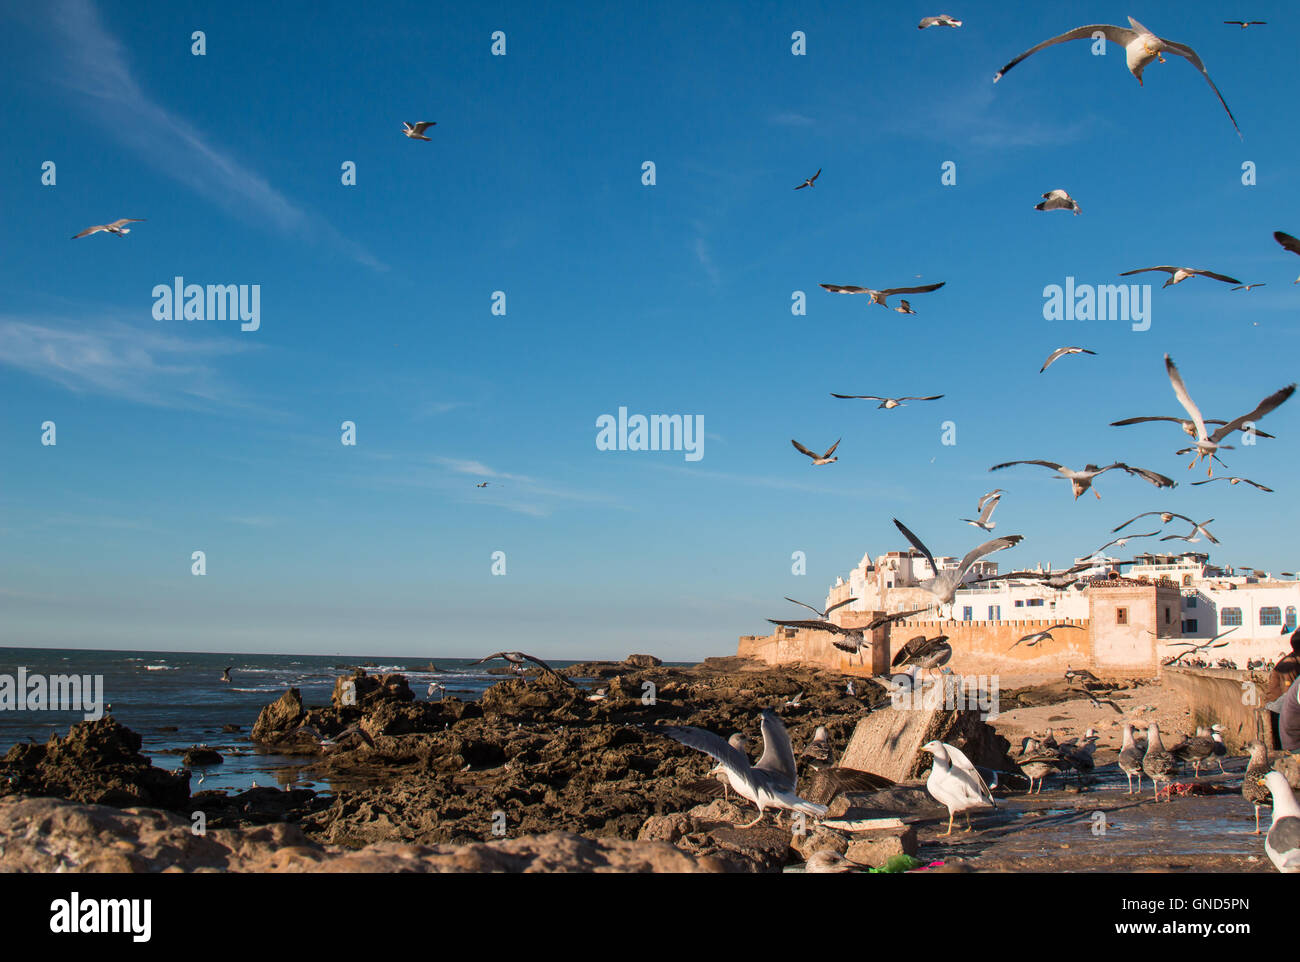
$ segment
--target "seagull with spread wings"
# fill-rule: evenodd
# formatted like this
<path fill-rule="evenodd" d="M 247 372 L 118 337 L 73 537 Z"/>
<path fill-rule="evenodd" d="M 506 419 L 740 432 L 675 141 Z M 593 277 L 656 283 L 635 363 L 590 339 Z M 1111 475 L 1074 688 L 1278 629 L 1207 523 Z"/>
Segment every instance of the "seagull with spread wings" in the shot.
<path fill-rule="evenodd" d="M 925 29 L 934 26 L 942 26 L 954 28 L 961 28 L 963 21 L 955 19 L 949 15 L 945 14 L 935 16 L 931 16 L 922 18 L 918 25 L 918 29 Z"/>
<path fill-rule="evenodd" d="M 808 178 L 801 184 L 794 188 L 796 190 L 802 189 L 806 187 L 814 187 L 816 179 L 820 176 L 821 168 L 819 168 L 815 174 Z"/>
<path fill-rule="evenodd" d="M 881 615 L 877 616 L 864 625 L 856 627 L 844 627 L 825 620 L 767 619 L 770 623 L 783 627 L 826 631 L 838 636 L 831 640 L 833 646 L 850 654 L 863 654 L 864 649 L 872 646 L 868 638 L 872 630 L 930 609 L 922 608 Z"/>
<path fill-rule="evenodd" d="M 995 496 L 981 499 L 979 507 L 980 513 L 978 519 L 963 518 L 959 520 L 980 528 L 985 531 L 992 531 L 997 525 L 990 519 L 1000 500 L 1000 494 Z"/>
<path fill-rule="evenodd" d="M 1275 240 L 1285 249 L 1300 256 L 1300 239 L 1281 231 L 1275 231 L 1273 235 Z M 1292 283 L 1300 284 L 1300 276 Z"/>
<path fill-rule="evenodd" d="M 1152 537 L 1159 534 L 1159 530 L 1148 533 L 1135 534 L 1113 539 L 1094 551 L 1093 556 L 1099 554 L 1107 548 L 1113 546 L 1117 546 L 1124 547 L 1130 539 Z"/>
<path fill-rule="evenodd" d="M 935 284 L 921 286 L 878 290 L 858 286 L 821 283 L 819 286 L 832 293 L 847 294 L 867 294 L 870 298 L 869 303 L 876 304 L 888 308 L 887 298 L 896 294 L 913 294 L 930 292 L 945 286 L 946 282 L 940 282 Z M 906 300 L 902 300 L 900 307 L 889 308 L 901 313 L 915 314 Z"/>
<path fill-rule="evenodd" d="M 1274 489 L 1247 478 L 1234 476 L 1219 476 L 1204 480 L 1192 482 L 1193 486 L 1209 484 L 1218 481 L 1228 481 L 1230 485 L 1236 485 L 1240 483 L 1245 483 L 1251 485 L 1264 492 L 1273 493 Z"/>
<path fill-rule="evenodd" d="M 1155 422 L 1170 422 L 1179 424 L 1186 435 L 1193 438 L 1197 436 L 1195 422 L 1189 419 L 1165 416 L 1151 416 L 1149 417 L 1134 417 L 1112 422 L 1110 426 L 1126 426 L 1138 423 Z M 1228 423 L 1221 420 L 1204 419 L 1203 423 L 1207 425 L 1224 425 Z M 1258 437 L 1273 439 L 1273 435 L 1255 429 L 1254 435 Z M 1244 431 L 1245 427 L 1239 429 Z"/>
<path fill-rule="evenodd" d="M 787 596 L 782 596 L 788 601 L 812 611 L 823 619 L 827 618 L 830 613 L 857 600 L 853 597 L 847 598 L 828 607 L 824 611 L 815 607 L 796 600 Z"/>
<path fill-rule="evenodd" d="M 430 127 L 436 125 L 436 122 L 418 122 L 414 124 L 407 122 L 402 123 L 403 132 L 407 138 L 425 141 L 431 141 L 430 137 L 424 136 L 424 131 Z"/>
<path fill-rule="evenodd" d="M 1057 360 L 1063 356 L 1073 354 L 1086 354 L 1095 356 L 1097 352 L 1076 346 L 1068 346 L 1059 348 L 1052 352 L 1045 361 L 1040 370 L 1040 375 Z"/>
<path fill-rule="evenodd" d="M 1239 285 L 1243 283 L 1236 278 L 1206 270 L 1172 266 L 1156 266 L 1147 268 L 1137 269 L 1120 273 L 1118 276 L 1130 276 L 1146 272 L 1166 272 L 1171 276 L 1162 284 L 1162 288 L 1178 284 L 1191 277 L 1198 276 L 1205 276 L 1226 283 Z"/>
<path fill-rule="evenodd" d="M 1115 25 L 1097 24 L 1082 26 L 1047 40 L 1031 48 L 1008 63 L 994 77 L 995 83 L 1020 62 L 1043 49 L 1061 43 L 1080 39 L 1092 40 L 1099 32 L 1109 41 L 1125 48 L 1127 68 L 1142 86 L 1142 73 L 1153 60 L 1165 62 L 1163 53 L 1167 52 L 1185 59 L 1200 71 L 1222 104 L 1240 138 L 1241 133 L 1236 121 L 1217 87 L 1211 79 L 1201 59 L 1191 47 L 1158 36 L 1129 16 L 1130 28 Z"/>
<path fill-rule="evenodd" d="M 1043 201 L 1037 204 L 1034 209 L 1040 211 L 1047 211 L 1059 209 L 1070 210 L 1077 216 L 1081 212 L 1081 208 L 1073 198 L 1064 189 L 1054 189 L 1042 195 Z"/>
<path fill-rule="evenodd" d="M 1023 642 L 1028 647 L 1033 647 L 1044 641 L 1055 640 L 1052 631 L 1068 628 L 1076 630 L 1083 630 L 1080 626 L 1063 623 L 1056 623 L 1045 629 L 1025 635 L 1018 639 L 1011 647 L 1013 649 Z"/>
<path fill-rule="evenodd" d="M 1228 20 L 1222 22 L 1226 25 L 1236 25 L 1244 29 L 1254 25 L 1266 25 L 1267 21 L 1257 20 L 1244 21 L 1242 20 Z"/>
<path fill-rule="evenodd" d="M 860 395 L 848 395 L 831 392 L 831 396 L 840 399 L 863 399 L 881 401 L 877 409 L 893 409 L 904 405 L 908 401 L 930 401 L 940 399 L 945 395 L 925 396 L 915 396 L 891 397 Z"/>
<path fill-rule="evenodd" d="M 144 222 L 145 219 L 127 218 L 121 218 L 109 224 L 92 226 L 75 235 L 70 239 L 78 239 L 99 232 L 106 232 L 120 236 L 124 236 L 132 231 L 123 225 L 134 222 Z"/>
<path fill-rule="evenodd" d="M 1174 534 L 1162 537 L 1160 541 L 1183 540 L 1192 543 L 1197 543 L 1202 533 L 1211 544 L 1221 543 L 1208 530 L 1207 525 L 1216 519 L 1211 518 L 1199 523 L 1192 520 L 1193 530 L 1185 535 Z"/>
<path fill-rule="evenodd" d="M 1292 384 L 1275 392 L 1261 401 L 1254 410 L 1231 421 L 1215 430 L 1212 434 L 1207 432 L 1204 420 L 1198 407 L 1191 397 L 1176 366 L 1170 356 L 1165 354 L 1165 366 L 1176 397 L 1191 418 L 1196 432 L 1195 447 L 1183 449 L 1175 453 L 1183 454 L 1195 451 L 1196 457 L 1189 466 L 1189 470 L 1203 459 L 1208 459 L 1207 475 L 1212 475 L 1213 463 L 1219 449 L 1233 449 L 1228 445 L 1221 444 L 1223 439 L 1249 422 L 1254 423 L 1289 399 L 1296 389 L 1296 384 Z"/>
<path fill-rule="evenodd" d="M 965 555 L 958 566 L 941 571 L 928 547 L 897 518 L 892 521 L 910 543 L 926 558 L 934 575 L 928 580 L 921 582 L 919 586 L 935 597 L 940 604 L 949 605 L 954 604 L 956 592 L 975 563 L 993 552 L 1016 546 L 1024 537 L 1020 535 L 1006 536 L 990 540 L 973 549 Z"/>
<path fill-rule="evenodd" d="M 530 661 L 537 665 L 544 671 L 570 687 L 576 687 L 571 681 L 540 659 L 525 653 L 516 651 L 500 651 L 471 663 L 471 666 L 481 664 L 494 659 L 500 658 L 508 662 L 519 675 L 524 675 L 524 661 Z"/>
<path fill-rule="evenodd" d="M 799 452 L 811 458 L 813 466 L 818 466 L 832 463 L 838 460 L 838 456 L 832 456 L 838 445 L 842 439 L 838 439 L 824 454 L 819 455 L 803 445 L 796 440 L 792 439 L 791 443 Z"/>
<path fill-rule="evenodd" d="M 1112 533 L 1116 533 L 1136 521 L 1144 517 L 1151 516 L 1159 516 L 1162 523 L 1168 523 L 1175 518 L 1182 519 L 1192 524 L 1196 523 L 1191 518 L 1174 512 L 1164 511 L 1148 511 L 1140 514 L 1112 529 Z"/>
<path fill-rule="evenodd" d="M 1070 481 L 1075 501 L 1083 493 L 1090 489 L 1094 480 L 1101 474 L 1112 469 L 1121 469 L 1132 475 L 1140 477 L 1158 487 L 1174 487 L 1176 482 L 1164 476 L 1146 469 L 1133 467 L 1119 461 L 1103 467 L 1092 464 L 1086 465 L 1084 469 L 1078 470 L 1067 468 L 1057 463 L 1043 460 L 1018 460 L 992 466 L 989 470 L 994 471 L 1022 464 L 1031 464 L 1050 468 L 1054 470 L 1062 477 Z M 1099 493 L 1094 490 L 1095 497 L 1100 498 Z"/>

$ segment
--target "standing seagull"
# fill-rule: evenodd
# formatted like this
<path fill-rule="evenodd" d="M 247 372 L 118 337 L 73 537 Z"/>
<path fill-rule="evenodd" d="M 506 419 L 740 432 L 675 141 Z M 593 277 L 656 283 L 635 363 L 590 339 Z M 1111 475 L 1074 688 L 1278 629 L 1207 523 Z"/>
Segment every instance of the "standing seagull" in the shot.
<path fill-rule="evenodd" d="M 1251 752 L 1247 769 L 1242 781 L 1241 791 L 1243 798 L 1252 803 L 1255 813 L 1256 827 L 1253 834 L 1260 835 L 1260 809 L 1271 804 L 1271 795 L 1264 781 L 1265 775 L 1271 770 L 1267 746 L 1262 742 L 1255 740 L 1244 746 Z"/>
<path fill-rule="evenodd" d="M 935 284 L 922 286 L 879 290 L 856 286 L 849 286 L 821 283 L 820 286 L 830 292 L 844 294 L 867 294 L 870 298 L 870 303 L 888 307 L 887 298 L 895 294 L 911 294 L 931 292 L 944 286 L 947 282 L 940 282 Z M 904 307 L 891 309 L 904 313 L 914 313 L 907 302 L 903 300 Z"/>
<path fill-rule="evenodd" d="M 1288 400 L 1297 388 L 1295 383 L 1275 392 L 1261 401 L 1254 411 L 1239 417 L 1218 428 L 1211 434 L 1207 432 L 1204 420 L 1198 407 L 1191 397 L 1176 366 L 1170 356 L 1165 354 L 1165 366 L 1176 397 L 1191 418 L 1196 432 L 1195 447 L 1183 449 L 1176 453 L 1183 454 L 1195 450 L 1196 458 L 1189 466 L 1189 470 L 1203 459 L 1210 459 L 1206 475 L 1212 475 L 1213 459 L 1220 448 L 1232 449 L 1230 445 L 1222 445 L 1220 441 L 1249 422 L 1255 422 Z"/>
<path fill-rule="evenodd" d="M 954 28 L 961 27 L 963 22 L 955 19 L 949 15 L 945 14 L 922 18 L 918 25 L 918 29 L 925 29 L 934 26 L 942 26 Z"/>
<path fill-rule="evenodd" d="M 1179 766 L 1178 760 L 1162 745 L 1158 724 L 1152 723 L 1148 730 L 1147 747 L 1143 759 L 1143 769 L 1155 785 L 1155 798 L 1159 796 L 1161 781 L 1169 782 Z"/>
<path fill-rule="evenodd" d="M 430 127 L 436 125 L 436 122 L 418 122 L 414 124 L 404 121 L 402 125 L 405 136 L 412 139 L 427 141 L 432 139 L 423 135 L 425 130 Z"/>
<path fill-rule="evenodd" d="M 99 232 L 106 232 L 122 236 L 130 233 L 132 229 L 122 226 L 128 223 L 135 222 L 142 222 L 146 219 L 122 218 L 106 225 L 97 225 L 90 227 L 75 235 L 70 239 L 78 239 Z"/>
<path fill-rule="evenodd" d="M 1081 212 L 1081 208 L 1073 198 L 1064 189 L 1054 189 L 1042 195 L 1043 201 L 1035 206 L 1035 210 L 1044 211 L 1059 209 L 1071 210 L 1076 216 Z"/>
<path fill-rule="evenodd" d="M 799 452 L 811 458 L 813 466 L 818 466 L 832 463 L 838 460 L 837 456 L 832 456 L 838 445 L 842 439 L 838 439 L 824 454 L 819 455 L 803 445 L 796 440 L 792 439 L 791 443 Z"/>
<path fill-rule="evenodd" d="M 931 552 L 919 538 L 896 518 L 892 521 L 910 543 L 927 559 L 935 576 L 919 584 L 942 604 L 952 605 L 955 600 L 956 591 L 974 564 L 983 557 L 996 551 L 1015 546 L 1024 538 L 1020 534 L 997 538 L 984 543 L 967 553 L 957 567 L 940 571 Z"/>
<path fill-rule="evenodd" d="M 1000 501 L 1000 495 L 982 500 L 979 506 L 980 512 L 978 519 L 961 518 L 960 520 L 977 527 L 987 532 L 992 531 L 996 526 L 996 522 L 991 521 L 991 517 Z"/>
<path fill-rule="evenodd" d="M 1273 235 L 1275 240 L 1285 249 L 1293 253 L 1300 255 L 1300 239 L 1281 231 L 1275 231 Z M 1292 283 L 1300 284 L 1300 276 Z"/>
<path fill-rule="evenodd" d="M 787 731 L 777 715 L 769 708 L 761 712 L 761 732 L 765 750 L 758 762 L 752 766 L 744 753 L 711 732 L 688 726 L 667 726 L 662 729 L 662 733 L 684 745 L 707 754 L 722 765 L 732 789 L 758 807 L 759 813 L 756 819 L 739 828 L 746 829 L 760 823 L 767 807 L 782 809 L 820 817 L 826 814 L 826 807 L 809 802 L 795 794 L 796 771 L 794 754 Z"/>
<path fill-rule="evenodd" d="M 1118 766 L 1125 773 L 1128 780 L 1128 794 L 1133 794 L 1133 777 L 1137 776 L 1137 792 L 1140 796 L 1143 767 L 1144 749 L 1136 744 L 1132 724 L 1126 724 L 1124 728 L 1122 745 L 1118 758 Z"/>
<path fill-rule="evenodd" d="M 521 677 L 524 672 L 524 662 L 529 661 L 533 662 L 546 672 L 570 687 L 576 687 L 570 680 L 556 671 L 542 660 L 522 652 L 514 652 L 500 651 L 471 663 L 471 666 L 480 664 L 498 658 L 506 660 Z"/>
<path fill-rule="evenodd" d="M 814 187 L 816 179 L 820 176 L 821 171 L 820 167 L 817 172 L 795 188 L 795 190 L 802 189 L 806 187 Z"/>
<path fill-rule="evenodd" d="M 1076 346 L 1068 346 L 1059 348 L 1050 354 L 1040 369 L 1040 374 L 1042 373 L 1057 360 L 1063 356 L 1071 354 L 1086 354 L 1095 356 L 1097 352 Z"/>
<path fill-rule="evenodd" d="M 1078 630 L 1083 629 L 1079 626 L 1062 623 L 1058 623 L 1050 626 L 1046 629 L 1023 636 L 1016 641 L 1010 648 L 1014 648 L 1023 642 L 1028 647 L 1033 647 L 1044 641 L 1055 640 L 1052 631 L 1067 628 Z"/>
<path fill-rule="evenodd" d="M 1286 778 L 1281 772 L 1271 771 L 1264 778 L 1273 798 L 1272 824 L 1265 838 L 1265 850 L 1270 859 L 1280 872 L 1288 874 L 1300 874 L 1300 808 Z"/>
<path fill-rule="evenodd" d="M 948 829 L 943 835 L 951 835 L 955 814 L 977 808 L 996 807 L 991 793 L 977 770 L 964 753 L 952 746 L 935 739 L 922 746 L 921 750 L 931 753 L 935 758 L 926 784 L 927 792 L 948 809 L 950 814 Z M 969 814 L 967 814 L 967 831 L 971 831 Z"/>
<path fill-rule="evenodd" d="M 1187 279 L 1194 276 L 1205 276 L 1222 282 L 1240 285 L 1241 281 L 1235 278 L 1209 271 L 1184 267 L 1168 266 L 1156 266 L 1119 273 L 1119 276 L 1129 276 L 1146 272 L 1159 271 L 1169 273 L 1170 277 L 1162 284 L 1162 288 L 1178 284 Z"/>
<path fill-rule="evenodd" d="M 1142 72 L 1153 59 L 1164 63 L 1164 51 L 1184 58 L 1201 72 L 1222 104 L 1240 137 L 1241 133 L 1233 115 L 1205 68 L 1203 62 L 1191 47 L 1159 37 L 1129 16 L 1130 29 L 1115 25 L 1096 24 L 1079 27 L 1036 45 L 1007 64 L 994 77 L 995 84 L 1012 68 L 1031 55 L 1050 46 L 1064 42 L 1081 39 L 1091 40 L 1096 33 L 1101 33 L 1110 41 L 1126 48 L 1126 66 L 1142 86 Z"/>
<path fill-rule="evenodd" d="M 989 470 L 994 471 L 1021 464 L 1031 464 L 1051 468 L 1070 481 L 1075 501 L 1083 493 L 1090 489 L 1095 478 L 1105 472 L 1116 468 L 1124 470 L 1128 473 L 1140 477 L 1158 487 L 1173 487 L 1176 483 L 1164 476 L 1141 468 L 1130 467 L 1120 461 L 1103 467 L 1090 463 L 1081 470 L 1067 468 L 1057 463 L 1041 460 L 1018 460 L 992 466 Z M 1095 497 L 1100 498 L 1099 493 L 1094 490 Z"/>
<path fill-rule="evenodd" d="M 927 396 L 906 396 L 893 398 L 878 396 L 854 395 L 847 395 L 831 392 L 831 396 L 840 399 L 864 399 L 881 401 L 877 409 L 891 409 L 903 406 L 905 401 L 930 401 L 940 399 L 945 395 Z"/>

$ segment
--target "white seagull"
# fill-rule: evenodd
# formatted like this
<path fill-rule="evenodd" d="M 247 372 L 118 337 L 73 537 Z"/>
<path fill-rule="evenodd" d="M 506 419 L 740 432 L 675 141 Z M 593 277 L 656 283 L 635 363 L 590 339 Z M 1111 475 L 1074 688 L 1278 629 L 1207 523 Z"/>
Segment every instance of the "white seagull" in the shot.
<path fill-rule="evenodd" d="M 99 232 L 106 232 L 122 236 L 130 233 L 132 229 L 122 226 L 128 223 L 137 222 L 142 222 L 146 219 L 126 218 L 121 218 L 109 224 L 92 226 L 75 235 L 70 239 L 78 239 Z"/>
<path fill-rule="evenodd" d="M 1042 195 L 1043 201 L 1037 204 L 1034 209 L 1040 211 L 1047 211 L 1059 209 L 1071 210 L 1076 216 L 1081 212 L 1081 208 L 1073 198 L 1064 189 L 1054 189 Z"/>
<path fill-rule="evenodd" d="M 1015 546 L 1024 538 L 1020 535 L 1005 536 L 983 543 L 966 554 L 958 566 L 940 571 L 931 552 L 919 538 L 896 518 L 892 522 L 915 548 L 927 559 L 934 574 L 932 578 L 919 584 L 921 588 L 927 591 L 941 603 L 951 605 L 955 600 L 955 594 L 973 565 L 983 557 L 996 551 Z"/>
<path fill-rule="evenodd" d="M 1042 373 L 1057 360 L 1065 355 L 1076 354 L 1086 354 L 1095 356 L 1097 352 L 1076 346 L 1068 346 L 1059 348 L 1052 352 L 1045 361 L 1040 370 L 1040 374 Z"/>
<path fill-rule="evenodd" d="M 927 396 L 906 396 L 894 398 L 879 396 L 855 395 L 847 395 L 831 392 L 831 396 L 840 399 L 857 399 L 876 400 L 882 402 L 878 405 L 878 409 L 893 409 L 904 405 L 908 401 L 930 401 L 940 399 L 945 395 Z"/>
<path fill-rule="evenodd" d="M 963 518 L 959 520 L 980 528 L 985 531 L 992 531 L 997 525 L 990 519 L 1000 500 L 1000 495 L 989 498 L 981 498 L 980 513 L 978 519 Z"/>
<path fill-rule="evenodd" d="M 402 126 L 404 134 L 409 138 L 426 141 L 430 141 L 432 139 L 424 135 L 424 131 L 430 127 L 436 125 L 436 122 L 418 122 L 414 124 L 407 122 L 403 122 Z"/>
<path fill-rule="evenodd" d="M 931 292 L 944 286 L 946 282 L 938 283 L 924 286 L 877 290 L 858 286 L 821 283 L 819 286 L 832 293 L 849 294 L 867 294 L 870 298 L 869 303 L 876 304 L 888 308 L 887 298 L 895 294 L 911 294 Z M 915 313 L 908 302 L 903 300 L 900 307 L 890 308 L 901 313 Z"/>
<path fill-rule="evenodd" d="M 1196 276 L 1205 276 L 1226 283 L 1241 285 L 1241 281 L 1232 277 L 1206 270 L 1172 266 L 1155 266 L 1120 273 L 1118 276 L 1129 276 L 1147 272 L 1159 271 L 1169 273 L 1170 277 L 1162 284 L 1162 288 L 1178 284 L 1189 278 Z"/>
<path fill-rule="evenodd" d="M 796 440 L 792 439 L 791 443 L 799 452 L 811 458 L 813 466 L 818 466 L 832 463 L 838 460 L 837 456 L 832 456 L 838 445 L 842 439 L 838 439 L 825 453 L 819 455 L 803 445 Z"/>
<path fill-rule="evenodd" d="M 989 470 L 994 471 L 1021 464 L 1031 464 L 1051 468 L 1070 481 L 1075 500 L 1083 493 L 1090 489 L 1095 478 L 1105 472 L 1117 468 L 1144 479 L 1158 487 L 1174 487 L 1176 482 L 1164 476 L 1146 469 L 1138 468 L 1119 462 L 1102 467 L 1092 464 L 1087 464 L 1083 470 L 1070 469 L 1056 463 L 1042 460 L 1018 460 L 992 466 Z M 1099 500 L 1100 496 L 1094 489 L 1094 494 Z"/>
<path fill-rule="evenodd" d="M 935 739 L 922 746 L 921 751 L 930 752 L 935 758 L 926 785 L 927 791 L 950 811 L 948 829 L 943 835 L 951 835 L 955 814 L 977 808 L 996 807 L 993 797 L 978 771 L 963 752 L 952 746 Z M 971 831 L 969 815 L 967 813 L 967 831 Z"/>
<path fill-rule="evenodd" d="M 1246 483 L 1253 486 L 1262 491 L 1266 492 L 1273 493 L 1274 489 L 1244 477 L 1230 476 L 1219 476 L 1210 479 L 1192 482 L 1193 486 L 1209 484 L 1218 481 L 1228 481 L 1230 485 L 1236 485 L 1240 483 Z"/>
<path fill-rule="evenodd" d="M 945 14 L 935 16 L 931 16 L 922 18 L 918 25 L 918 29 L 925 29 L 934 26 L 942 26 L 954 28 L 961 27 L 963 22 L 955 19 L 949 15 Z"/>
<path fill-rule="evenodd" d="M 1184 58 L 1201 72 L 1222 104 L 1240 138 L 1241 132 L 1233 115 L 1196 52 L 1189 46 L 1159 37 L 1132 18 L 1128 17 L 1131 29 L 1116 25 L 1094 24 L 1079 27 L 1038 44 L 1005 65 L 994 77 L 995 83 L 1012 68 L 1031 55 L 1050 46 L 1064 42 L 1081 39 L 1090 40 L 1099 32 L 1108 40 L 1125 48 L 1127 68 L 1142 86 L 1142 72 L 1154 59 L 1164 63 L 1163 53 L 1167 52 Z"/>

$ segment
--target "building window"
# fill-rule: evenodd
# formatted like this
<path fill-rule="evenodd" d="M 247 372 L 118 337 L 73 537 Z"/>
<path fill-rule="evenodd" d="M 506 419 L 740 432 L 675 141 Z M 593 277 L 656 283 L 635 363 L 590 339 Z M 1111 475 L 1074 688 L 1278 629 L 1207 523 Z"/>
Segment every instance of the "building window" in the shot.
<path fill-rule="evenodd" d="M 1000 605 L 990 605 L 988 609 L 988 620 L 993 621 L 1000 620 Z"/>
<path fill-rule="evenodd" d="M 1198 608 L 1198 595 L 1187 596 L 1186 603 L 1186 607 L 1190 609 Z"/>
<path fill-rule="evenodd" d="M 1261 626 L 1281 626 L 1282 622 L 1280 608 L 1276 607 L 1261 607 L 1259 614 L 1259 622 Z"/>
<path fill-rule="evenodd" d="M 1033 599 L 1028 599 L 1027 604 L 1030 607 L 1040 607 L 1044 605 L 1044 600 L 1040 598 L 1031 598 Z"/>
<path fill-rule="evenodd" d="M 1014 606 L 1018 608 L 1024 607 L 1024 599 L 1016 599 L 1014 602 Z"/>
<path fill-rule="evenodd" d="M 1117 607 L 1116 612 L 1116 625 L 1128 625 L 1128 609 L 1125 607 Z"/>
<path fill-rule="evenodd" d="M 1242 610 L 1238 607 L 1225 607 L 1220 610 L 1220 622 L 1221 626 L 1242 626 Z"/>
<path fill-rule="evenodd" d="M 1183 621 L 1182 630 L 1183 634 L 1190 634 L 1198 632 L 1198 619 L 1187 619 Z"/>
<path fill-rule="evenodd" d="M 1192 574 L 1185 574 L 1182 578 L 1182 584 L 1185 586 L 1191 586 L 1192 582 Z"/>
<path fill-rule="evenodd" d="M 1166 625 L 1171 624 L 1171 610 L 1167 605 L 1164 610 L 1164 619 Z"/>
<path fill-rule="evenodd" d="M 1286 610 L 1286 618 L 1284 627 L 1286 632 L 1292 632 L 1296 630 L 1297 624 L 1297 610 L 1295 606 L 1288 606 Z"/>
<path fill-rule="evenodd" d="M 973 618 L 973 608 L 970 606 L 963 606 L 963 621 L 970 622 Z"/>

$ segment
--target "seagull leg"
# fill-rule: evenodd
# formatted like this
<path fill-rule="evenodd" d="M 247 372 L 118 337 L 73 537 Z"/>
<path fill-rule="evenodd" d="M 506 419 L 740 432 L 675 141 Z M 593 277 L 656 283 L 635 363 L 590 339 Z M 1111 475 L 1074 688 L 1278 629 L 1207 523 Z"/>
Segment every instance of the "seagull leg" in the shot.
<path fill-rule="evenodd" d="M 1260 826 L 1260 806 L 1255 805 L 1255 811 L 1256 827 L 1253 834 L 1259 835 L 1261 831 Z"/>
<path fill-rule="evenodd" d="M 947 831 L 944 834 L 943 832 L 941 837 L 946 837 L 952 835 L 953 825 L 953 820 L 955 813 L 950 809 L 950 817 Z"/>
<path fill-rule="evenodd" d="M 744 825 L 738 826 L 736 827 L 740 829 L 748 829 L 760 823 L 764 817 L 764 811 L 760 808 L 758 816 L 750 822 Z"/>

